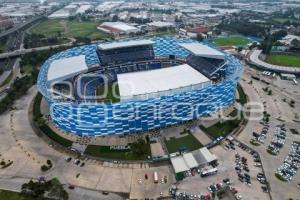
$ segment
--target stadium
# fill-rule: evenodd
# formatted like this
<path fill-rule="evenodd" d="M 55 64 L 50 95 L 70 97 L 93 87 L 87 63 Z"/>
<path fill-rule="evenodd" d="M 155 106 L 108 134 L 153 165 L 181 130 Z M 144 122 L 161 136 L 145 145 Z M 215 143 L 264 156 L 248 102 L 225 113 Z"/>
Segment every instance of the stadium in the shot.
<path fill-rule="evenodd" d="M 41 67 L 38 79 L 38 89 L 48 103 L 51 119 L 54 125 L 66 132 L 81 136 L 101 136 L 105 135 L 138 133 L 176 125 L 200 118 L 227 107 L 234 103 L 236 87 L 243 68 L 242 64 L 233 56 L 206 44 L 199 43 L 190 39 L 165 37 L 167 38 L 160 38 L 126 40 L 93 44 L 76 47 L 57 53 L 48 59 Z"/>

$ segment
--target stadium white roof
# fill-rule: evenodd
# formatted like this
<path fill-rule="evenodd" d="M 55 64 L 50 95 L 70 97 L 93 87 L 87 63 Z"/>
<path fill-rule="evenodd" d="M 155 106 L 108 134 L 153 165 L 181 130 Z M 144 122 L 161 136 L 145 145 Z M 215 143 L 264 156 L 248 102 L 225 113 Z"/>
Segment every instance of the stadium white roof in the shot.
<path fill-rule="evenodd" d="M 125 99 L 139 95 L 161 92 L 184 87 L 196 85 L 203 83 L 210 83 L 209 79 L 187 64 L 177 66 L 146 71 L 127 73 L 117 75 L 120 94 L 121 100 Z"/>
<path fill-rule="evenodd" d="M 100 44 L 98 45 L 99 49 L 103 50 L 107 50 L 121 48 L 137 46 L 147 45 L 151 45 L 155 43 L 154 42 L 150 40 L 133 40 L 135 41 L 131 41 L 115 42 L 103 44 Z"/>
<path fill-rule="evenodd" d="M 171 162 L 175 172 L 176 173 L 184 172 L 189 170 L 189 168 L 186 164 L 182 156 L 177 156 L 179 157 L 173 157 L 171 158 Z"/>
<path fill-rule="evenodd" d="M 178 44 L 182 47 L 186 49 L 195 55 L 198 56 L 210 58 L 221 59 L 225 59 L 225 54 L 221 52 L 206 45 L 205 45 L 198 43 L 194 42 L 196 43 L 184 43 Z"/>
<path fill-rule="evenodd" d="M 57 81 L 69 78 L 74 76 L 80 73 L 86 72 L 88 69 L 88 67 L 85 62 L 85 56 L 83 55 L 78 55 L 80 56 L 76 56 L 62 59 L 56 60 L 53 61 L 50 65 L 48 70 L 47 79 L 49 81 Z"/>
<path fill-rule="evenodd" d="M 185 153 L 187 154 L 183 154 L 183 157 L 185 161 L 187 166 L 190 168 L 194 168 L 199 166 L 197 161 L 195 159 L 192 153 Z"/>

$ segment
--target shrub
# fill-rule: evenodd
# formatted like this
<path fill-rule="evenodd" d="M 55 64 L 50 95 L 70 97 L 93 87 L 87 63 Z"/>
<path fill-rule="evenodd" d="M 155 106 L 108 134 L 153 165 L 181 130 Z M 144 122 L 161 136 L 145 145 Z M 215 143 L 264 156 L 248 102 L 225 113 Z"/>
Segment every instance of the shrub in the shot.
<path fill-rule="evenodd" d="M 41 167 L 41 171 L 45 172 L 46 171 L 50 169 L 49 166 L 45 165 L 42 165 Z"/>

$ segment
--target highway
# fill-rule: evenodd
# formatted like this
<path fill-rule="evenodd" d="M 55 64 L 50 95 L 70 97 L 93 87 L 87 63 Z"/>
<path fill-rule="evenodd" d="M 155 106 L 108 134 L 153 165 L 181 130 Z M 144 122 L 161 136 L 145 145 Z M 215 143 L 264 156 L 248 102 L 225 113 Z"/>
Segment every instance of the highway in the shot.
<path fill-rule="evenodd" d="M 295 67 L 283 66 L 275 65 L 267 63 L 260 59 L 259 57 L 262 52 L 262 50 L 254 50 L 250 52 L 250 55 L 248 61 L 249 59 L 250 63 L 265 70 L 269 70 L 278 72 L 283 73 L 289 73 L 296 74 L 300 74 L 300 69 Z"/>
<path fill-rule="evenodd" d="M 73 42 L 73 40 L 70 42 L 65 44 L 55 45 L 39 47 L 27 49 L 20 49 L 9 52 L 3 53 L 0 54 L 0 59 L 4 59 L 7 58 L 20 56 L 31 52 L 38 51 L 48 50 L 52 48 L 58 48 L 64 46 L 72 46 Z"/>
<path fill-rule="evenodd" d="M 31 24 L 36 22 L 46 17 L 44 16 L 38 16 L 38 17 L 31 19 L 30 20 L 25 22 L 25 23 L 20 24 L 8 30 L 1 33 L 0 34 L 0 38 L 7 36 L 15 32 L 27 27 L 28 25 L 32 25 Z"/>

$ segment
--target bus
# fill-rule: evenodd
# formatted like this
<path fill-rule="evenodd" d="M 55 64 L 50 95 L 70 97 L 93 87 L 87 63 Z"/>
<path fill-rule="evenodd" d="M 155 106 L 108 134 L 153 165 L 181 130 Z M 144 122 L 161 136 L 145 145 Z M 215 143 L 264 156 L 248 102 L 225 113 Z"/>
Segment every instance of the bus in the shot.
<path fill-rule="evenodd" d="M 158 183 L 158 173 L 155 171 L 153 175 L 154 183 Z"/>
<path fill-rule="evenodd" d="M 205 177 L 213 175 L 217 173 L 218 171 L 218 169 L 216 168 L 211 168 L 213 169 L 206 170 L 202 172 L 201 173 L 201 177 Z"/>

